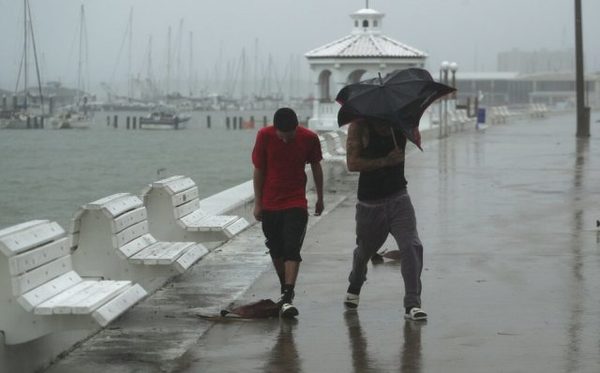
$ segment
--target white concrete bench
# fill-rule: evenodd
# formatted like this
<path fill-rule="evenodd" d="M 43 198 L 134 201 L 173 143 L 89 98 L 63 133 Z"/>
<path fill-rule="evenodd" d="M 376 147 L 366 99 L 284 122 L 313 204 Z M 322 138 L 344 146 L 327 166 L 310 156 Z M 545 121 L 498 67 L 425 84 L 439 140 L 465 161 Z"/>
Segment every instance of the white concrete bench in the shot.
<path fill-rule="evenodd" d="M 448 110 L 447 114 L 448 114 L 449 125 L 449 129 L 452 133 L 453 129 L 455 132 L 460 130 L 463 129 L 465 123 L 455 110 Z"/>
<path fill-rule="evenodd" d="M 164 242 L 156 239 L 148 230 L 147 212 L 140 198 L 128 193 L 119 193 L 84 205 L 77 211 L 72 221 L 71 232 L 73 236 L 73 250 L 74 265 L 83 273 L 90 276 L 102 276 L 109 279 L 133 279 L 150 291 L 156 290 L 171 277 L 184 272 L 209 251 L 203 245 L 192 242 Z"/>
<path fill-rule="evenodd" d="M 539 104 L 531 103 L 530 106 L 529 112 L 531 117 L 540 118 L 541 118 L 545 117 L 546 113 L 548 110 L 545 104 Z"/>
<path fill-rule="evenodd" d="M 129 281 L 113 281 L 84 279 L 73 269 L 71 251 L 71 239 L 58 223 L 45 220 L 35 220 L 0 230 L 0 329 L 4 334 L 6 344 L 17 344 L 36 339 L 54 331 L 94 328 L 105 326 L 135 304 L 147 294 L 144 288 Z"/>
<path fill-rule="evenodd" d="M 333 154 L 345 156 L 346 155 L 346 151 L 345 147 L 342 143 L 342 140 L 339 133 L 336 131 L 328 131 L 330 132 L 325 132 L 323 135 L 330 140 L 328 143 L 331 146 Z"/>
<path fill-rule="evenodd" d="M 510 112 L 507 106 L 500 106 L 499 109 L 502 116 L 504 117 L 505 121 L 509 120 L 513 117 L 513 113 Z"/>
<path fill-rule="evenodd" d="M 144 202 L 148 212 L 149 230 L 159 238 L 166 240 L 187 240 L 197 242 L 214 242 L 227 240 L 241 232 L 249 226 L 248 220 L 234 215 L 212 215 L 203 210 L 200 205 L 198 189 L 195 183 L 191 178 L 183 176 L 175 176 L 154 182 L 142 191 Z"/>
<path fill-rule="evenodd" d="M 490 122 L 493 124 L 505 123 L 507 122 L 507 118 L 501 107 L 491 107 L 490 110 Z"/>
<path fill-rule="evenodd" d="M 332 154 L 330 153 L 327 139 L 321 134 L 318 136 L 320 141 L 323 160 L 323 166 L 324 186 L 325 190 L 330 191 L 335 190 L 340 177 L 340 176 L 348 173 L 346 159 L 346 155 Z M 308 186 L 313 187 L 312 178 L 308 177 Z"/>
<path fill-rule="evenodd" d="M 203 211 L 210 215 L 236 215 L 244 218 L 250 222 L 254 221 L 253 209 L 254 205 L 254 194 L 253 181 L 250 180 L 212 195 L 205 198 L 200 201 Z"/>
<path fill-rule="evenodd" d="M 345 155 L 333 154 L 329 151 L 329 146 L 326 138 L 322 135 L 317 136 L 319 137 L 323 159 L 326 163 L 346 164 L 346 157 Z"/>

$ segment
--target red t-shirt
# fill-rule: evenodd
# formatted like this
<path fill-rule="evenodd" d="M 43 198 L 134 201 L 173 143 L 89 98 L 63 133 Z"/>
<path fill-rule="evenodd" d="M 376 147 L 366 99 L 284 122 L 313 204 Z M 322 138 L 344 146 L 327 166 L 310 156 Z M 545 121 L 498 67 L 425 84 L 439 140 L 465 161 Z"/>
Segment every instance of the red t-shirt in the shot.
<path fill-rule="evenodd" d="M 277 136 L 275 127 L 269 126 L 258 131 L 254 148 L 252 154 L 252 160 L 254 167 L 263 171 L 265 175 L 262 198 L 262 205 L 265 210 L 279 210 L 298 207 L 307 209 L 307 202 L 305 193 L 307 177 L 305 171 L 306 164 L 322 161 L 321 145 L 317 135 L 310 130 L 300 126 L 297 127 L 295 138 L 287 144 Z"/>

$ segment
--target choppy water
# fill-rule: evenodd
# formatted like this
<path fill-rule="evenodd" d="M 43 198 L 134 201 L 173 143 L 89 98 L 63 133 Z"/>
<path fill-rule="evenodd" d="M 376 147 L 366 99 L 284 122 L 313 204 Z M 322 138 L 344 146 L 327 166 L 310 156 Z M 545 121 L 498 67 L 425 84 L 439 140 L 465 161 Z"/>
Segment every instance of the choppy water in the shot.
<path fill-rule="evenodd" d="M 124 129 L 124 114 L 120 113 L 121 128 L 115 129 L 106 126 L 106 113 L 97 113 L 94 125 L 88 130 L 0 130 L 0 228 L 35 219 L 54 219 L 66 228 L 78 206 L 115 193 L 126 192 L 137 194 L 149 183 L 160 178 L 180 174 L 190 176 L 198 183 L 201 199 L 250 179 L 252 174 L 250 154 L 257 130 L 226 130 L 222 118 L 214 119 L 211 130 L 197 124 L 207 115 L 197 113 L 185 130 L 173 131 L 128 131 Z"/>

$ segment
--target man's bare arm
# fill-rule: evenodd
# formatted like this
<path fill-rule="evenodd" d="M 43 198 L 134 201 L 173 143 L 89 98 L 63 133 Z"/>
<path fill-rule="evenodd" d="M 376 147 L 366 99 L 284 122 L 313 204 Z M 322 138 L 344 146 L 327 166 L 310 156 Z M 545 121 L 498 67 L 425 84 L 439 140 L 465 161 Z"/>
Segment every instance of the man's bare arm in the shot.
<path fill-rule="evenodd" d="M 264 171 L 254 167 L 253 177 L 254 199 L 254 209 L 253 213 L 256 220 L 261 221 L 262 219 L 262 193 L 264 184 L 265 176 Z"/>
<path fill-rule="evenodd" d="M 323 192 L 323 173 L 322 168 L 320 162 L 315 162 L 310 164 L 314 180 L 315 188 L 317 196 L 317 199 L 315 207 L 315 216 L 320 216 L 324 209 Z"/>
<path fill-rule="evenodd" d="M 357 122 L 353 122 L 349 125 L 346 148 L 346 158 L 348 170 L 353 172 L 370 171 L 397 164 L 404 161 L 404 154 L 400 149 L 396 148 L 390 152 L 387 156 L 373 159 L 368 159 L 360 156 L 361 152 L 364 147 L 364 131 L 366 131 L 366 124 Z"/>

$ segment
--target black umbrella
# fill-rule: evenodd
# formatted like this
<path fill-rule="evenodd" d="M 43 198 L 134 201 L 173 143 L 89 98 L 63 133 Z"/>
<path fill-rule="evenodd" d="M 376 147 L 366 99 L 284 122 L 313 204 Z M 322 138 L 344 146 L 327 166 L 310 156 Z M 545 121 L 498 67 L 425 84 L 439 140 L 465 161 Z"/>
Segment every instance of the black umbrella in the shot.
<path fill-rule="evenodd" d="M 412 68 L 394 72 L 383 78 L 375 78 L 348 85 L 341 89 L 335 100 L 342 105 L 338 113 L 338 122 L 339 126 L 345 125 L 355 119 L 362 118 L 370 118 L 385 122 L 396 128 L 400 128 L 408 139 L 420 147 L 414 129 L 418 127 L 421 118 L 425 110 L 436 100 L 457 90 L 456 89 L 434 81 L 428 71 L 418 68 Z"/>

